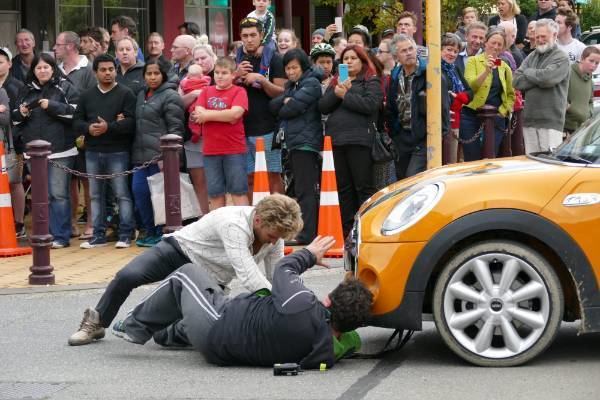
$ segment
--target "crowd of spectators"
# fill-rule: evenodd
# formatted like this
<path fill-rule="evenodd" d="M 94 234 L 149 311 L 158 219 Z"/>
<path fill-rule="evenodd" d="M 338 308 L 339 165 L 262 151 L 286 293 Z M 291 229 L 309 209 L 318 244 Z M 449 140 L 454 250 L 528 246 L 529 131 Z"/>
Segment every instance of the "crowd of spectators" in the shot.
<path fill-rule="evenodd" d="M 148 36 L 144 49 L 138 44 L 136 24 L 130 17 L 120 16 L 111 21 L 110 31 L 94 26 L 79 32 L 60 32 L 50 54 L 37 52 L 34 34 L 23 28 L 15 35 L 16 57 L 7 49 L 0 49 L 0 113 L 8 162 L 19 166 L 9 169 L 17 236 L 26 236 L 23 222 L 25 197 L 21 178 L 25 143 L 40 138 L 52 143 L 49 177 L 50 228 L 56 249 L 69 246 L 71 237 L 80 237 L 84 249 L 107 245 L 112 238 L 107 232 L 112 225 L 117 248 L 129 247 L 135 238 L 137 246 L 154 246 L 161 239 L 162 227 L 155 224 L 147 178 L 161 171 L 161 162 L 136 170 L 131 179 L 123 176 L 108 181 L 73 177 L 55 164 L 95 174 L 111 174 L 145 164 L 159 154 L 159 137 L 169 132 L 184 137 L 184 158 L 202 214 L 226 205 L 226 194 L 236 206 L 252 203 L 256 140 L 263 137 L 271 192 L 289 193 L 299 201 L 305 226 L 291 244 L 309 244 L 317 234 L 319 181 L 324 134 L 331 136 L 344 234 L 349 232 L 357 209 L 377 189 L 425 170 L 427 162 L 426 128 L 428 117 L 442 119 L 445 164 L 480 159 L 485 140 L 478 109 L 485 105 L 496 107 L 494 146 L 497 154 L 515 111 L 523 111 L 526 152 L 546 151 L 560 144 L 591 115 L 592 88 L 591 75 L 600 62 L 600 49 L 580 43 L 578 17 L 567 2 L 557 9 L 552 1 L 538 0 L 538 11 L 528 19 L 521 14 L 517 0 L 498 0 L 497 13 L 484 24 L 473 7 L 465 8 L 459 29 L 442 36 L 442 115 L 428 116 L 426 102 L 428 48 L 416 44 L 417 18 L 412 12 L 401 12 L 395 25 L 376 38 L 361 24 L 343 34 L 335 23 L 315 30 L 311 36 L 311 51 L 307 54 L 301 49 L 299 39 L 292 29 L 277 29 L 267 1 L 255 1 L 255 9 L 239 23 L 240 42 L 231 43 L 229 57 L 217 58 L 207 38 L 193 21 L 182 24 L 166 58 L 163 35 L 155 31 Z M 399 153 L 398 160 L 384 164 L 372 162 L 371 149 L 376 129 L 390 135 Z M 85 213 L 78 217 L 79 189 L 84 191 Z M 337 70 L 340 63 L 348 66 L 348 78 L 342 81 Z M 86 223 L 81 233 L 76 223 L 82 220 Z"/>

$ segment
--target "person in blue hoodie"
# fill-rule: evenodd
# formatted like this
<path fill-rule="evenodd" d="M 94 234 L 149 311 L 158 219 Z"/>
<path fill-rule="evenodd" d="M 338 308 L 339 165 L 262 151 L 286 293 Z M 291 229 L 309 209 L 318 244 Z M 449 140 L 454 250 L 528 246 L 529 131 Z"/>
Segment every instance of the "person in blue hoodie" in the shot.
<path fill-rule="evenodd" d="M 319 179 L 319 153 L 322 149 L 323 141 L 321 114 L 318 108 L 318 102 L 322 95 L 321 82 L 323 75 L 321 68 L 312 68 L 307 54 L 301 49 L 292 49 L 285 54 L 283 58 L 284 69 L 288 80 L 283 94 L 271 100 L 270 105 L 271 112 L 278 117 L 280 122 L 279 133 L 284 139 L 283 143 L 289 152 L 294 185 L 294 192 L 302 212 L 304 227 L 296 239 L 297 244 L 309 244 L 317 235 L 317 186 Z"/>
<path fill-rule="evenodd" d="M 426 120 L 427 115 L 426 94 L 426 62 L 417 55 L 417 45 L 411 37 L 403 34 L 397 34 L 392 41 L 392 50 L 398 61 L 398 65 L 392 70 L 386 105 L 386 117 L 392 138 L 398 151 L 399 157 L 396 163 L 396 175 L 399 180 L 412 176 L 425 170 L 427 165 Z M 448 132 L 449 124 L 449 96 L 442 96 L 442 132 Z M 442 74 L 442 93 L 449 93 L 445 77 Z"/>

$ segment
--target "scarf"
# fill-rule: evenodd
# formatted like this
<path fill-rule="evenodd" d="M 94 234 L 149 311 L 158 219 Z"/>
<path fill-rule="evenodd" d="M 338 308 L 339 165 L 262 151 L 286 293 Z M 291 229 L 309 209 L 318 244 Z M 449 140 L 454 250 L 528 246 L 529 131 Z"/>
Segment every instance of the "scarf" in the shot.
<path fill-rule="evenodd" d="M 455 93 L 459 93 L 465 91 L 465 88 L 459 76 L 455 65 L 446 62 L 443 59 L 441 63 L 442 67 L 442 71 L 450 78 L 452 85 L 452 91 Z"/>

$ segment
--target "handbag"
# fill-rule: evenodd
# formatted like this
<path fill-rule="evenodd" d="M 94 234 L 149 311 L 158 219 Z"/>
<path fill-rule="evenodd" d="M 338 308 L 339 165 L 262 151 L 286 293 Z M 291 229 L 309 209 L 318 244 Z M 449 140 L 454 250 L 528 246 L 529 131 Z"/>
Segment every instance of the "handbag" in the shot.
<path fill-rule="evenodd" d="M 374 131 L 374 139 L 371 151 L 372 160 L 376 163 L 381 163 L 393 161 L 398 161 L 398 153 L 396 148 L 392 140 L 387 133 L 379 131 L 374 123 L 372 123 Z"/>
<path fill-rule="evenodd" d="M 165 203 L 164 184 L 164 175 L 162 171 L 146 178 L 147 179 L 151 195 L 151 200 L 153 208 L 155 225 L 162 225 L 166 223 Z M 194 189 L 189 176 L 187 173 L 179 173 L 180 183 L 180 189 L 181 211 L 182 220 L 198 217 L 202 214 L 198 202 Z"/>

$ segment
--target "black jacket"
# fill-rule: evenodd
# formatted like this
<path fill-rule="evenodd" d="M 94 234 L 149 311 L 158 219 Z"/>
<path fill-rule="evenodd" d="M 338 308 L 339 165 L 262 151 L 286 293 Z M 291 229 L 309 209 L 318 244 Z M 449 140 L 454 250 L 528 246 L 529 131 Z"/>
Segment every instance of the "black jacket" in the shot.
<path fill-rule="evenodd" d="M 516 31 L 517 29 L 515 43 L 517 44 L 521 44 L 525 41 L 528 25 L 528 20 L 524 15 L 520 14 L 514 16 L 516 23 Z M 501 21 L 500 15 L 495 15 L 489 19 L 488 24 L 489 27 L 497 26 Z"/>
<path fill-rule="evenodd" d="M 85 146 L 87 150 L 106 153 L 113 152 L 129 152 L 135 133 L 135 118 L 136 98 L 130 89 L 124 85 L 118 84 L 107 93 L 102 93 L 97 86 L 89 89 L 82 93 L 74 117 L 73 129 L 77 135 L 85 135 Z M 98 122 L 97 117 L 101 117 L 107 122 L 108 130 L 100 136 L 93 136 L 88 133 L 90 124 Z M 120 121 L 116 121 L 117 115 L 122 113 L 125 118 Z"/>
<path fill-rule="evenodd" d="M 123 75 L 121 72 L 121 68 L 120 64 L 117 68 L 117 77 L 116 79 L 119 84 L 122 84 L 130 88 L 136 96 L 145 86 L 145 81 L 143 76 L 143 72 L 144 62 L 138 60 L 134 66 L 130 67 Z"/>
<path fill-rule="evenodd" d="M 426 91 L 427 84 L 426 77 L 426 62 L 418 57 L 418 67 L 412 82 L 411 102 L 410 133 L 403 130 L 399 117 L 397 100 L 398 96 L 399 79 L 404 79 L 402 66 L 398 65 L 392 70 L 391 75 L 387 98 L 386 109 L 386 118 L 391 136 L 400 135 L 400 140 L 408 149 L 418 146 L 425 146 L 427 130 L 426 123 L 427 112 Z M 448 132 L 449 128 L 449 99 L 447 95 L 442 95 L 442 132 Z M 448 88 L 445 76 L 442 74 L 441 90 L 442 94 L 448 93 Z"/>
<path fill-rule="evenodd" d="M 319 151 L 322 149 L 323 137 L 323 130 L 321 120 L 321 114 L 318 108 L 318 102 L 322 95 L 320 81 L 323 75 L 321 70 L 312 68 L 303 73 L 298 82 L 294 82 L 288 81 L 283 94 L 271 100 L 270 105 L 270 111 L 280 119 L 280 128 L 283 128 L 285 133 L 285 142 L 288 149 L 293 150 L 306 145 Z M 284 104 L 285 98 L 291 98 L 288 102 Z"/>
<path fill-rule="evenodd" d="M 353 80 L 351 88 L 347 92 L 343 100 L 337 97 L 332 86 L 328 87 L 325 93 L 319 102 L 319 109 L 322 114 L 329 114 L 326 124 L 325 134 L 331 136 L 333 146 L 356 145 L 371 147 L 374 139 L 373 123 L 377 123 L 379 110 L 383 100 L 383 92 L 381 79 L 375 75 L 366 81 L 362 75 Z"/>
<path fill-rule="evenodd" d="M 272 367 L 274 363 L 296 362 L 304 369 L 318 369 L 323 362 L 329 369 L 335 362 L 332 333 L 329 321 L 329 312 L 309 289 L 304 286 L 300 275 L 315 264 L 315 256 L 306 249 L 302 249 L 282 259 L 275 268 L 271 296 L 259 297 L 254 294 L 242 294 L 229 301 L 224 308 L 221 318 L 214 324 L 209 333 L 207 349 L 204 354 L 209 362 L 220 365 L 247 365 Z"/>
<path fill-rule="evenodd" d="M 152 96 L 146 99 L 146 90 L 140 91 L 137 96 L 136 111 L 136 132 L 132 148 L 132 163 L 142 163 L 149 160 L 160 153 L 160 137 L 167 134 L 175 134 L 183 137 L 184 125 L 184 107 L 180 95 L 176 92 L 177 86 L 170 82 L 162 84 L 153 94 Z"/>
<path fill-rule="evenodd" d="M 44 110 L 38 106 L 32 109 L 30 115 L 25 117 L 20 112 L 18 106 L 12 110 L 13 125 L 19 126 L 17 132 L 24 144 L 37 139 L 45 140 L 51 143 L 51 153 L 59 153 L 75 147 L 75 135 L 72 128 L 73 116 L 79 97 L 79 91 L 67 80 L 63 78 L 54 78 L 43 86 L 39 86 L 36 82 L 32 82 L 23 87 L 18 98 L 17 104 L 37 104 L 38 99 L 49 99 L 48 109 Z"/>
<path fill-rule="evenodd" d="M 18 97 L 23 87 L 25 86 L 23 82 L 19 80 L 14 78 L 12 75 L 8 75 L 1 87 L 5 89 L 8 95 L 10 102 L 10 111 L 18 107 L 18 102 L 17 104 Z"/>

